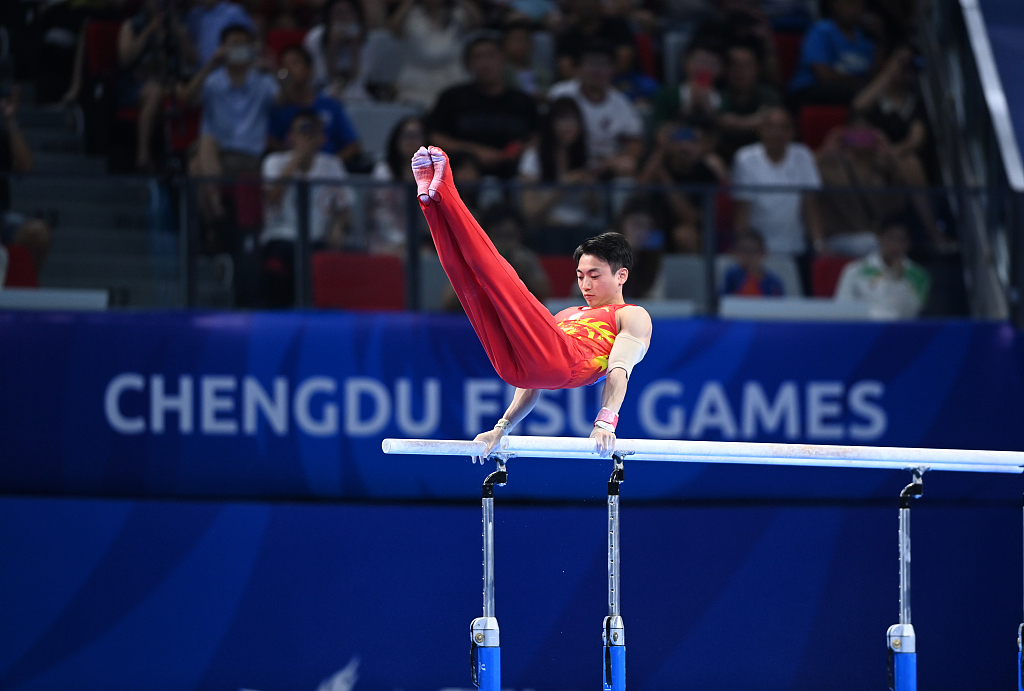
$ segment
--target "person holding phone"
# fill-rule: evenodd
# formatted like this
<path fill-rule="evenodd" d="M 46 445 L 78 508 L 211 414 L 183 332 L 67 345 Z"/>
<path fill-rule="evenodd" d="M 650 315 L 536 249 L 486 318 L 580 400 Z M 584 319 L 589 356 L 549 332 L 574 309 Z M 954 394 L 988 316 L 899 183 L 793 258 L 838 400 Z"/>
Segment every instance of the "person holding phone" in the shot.
<path fill-rule="evenodd" d="M 676 85 L 670 84 L 663 87 L 655 97 L 653 108 L 653 119 L 655 126 L 669 119 L 697 116 L 708 118 L 714 118 L 722 106 L 722 97 L 717 88 L 717 83 L 722 73 L 722 57 L 720 47 L 717 41 L 711 38 L 705 39 L 698 37 L 692 41 L 683 55 L 682 64 L 683 81 Z"/>
<path fill-rule="evenodd" d="M 211 58 L 179 92 L 180 98 L 191 106 L 202 105 L 203 112 L 199 139 L 194 146 L 189 166 L 191 175 L 206 177 L 232 176 L 260 171 L 260 159 L 267 146 L 270 110 L 278 95 L 279 87 L 275 78 L 256 68 L 258 53 L 254 34 L 246 25 L 237 24 L 226 27 L 222 32 L 220 46 Z M 212 234 L 207 237 L 207 251 L 213 251 L 223 239 L 216 228 L 225 221 L 225 212 L 218 185 L 206 184 L 199 192 L 200 212 Z"/>

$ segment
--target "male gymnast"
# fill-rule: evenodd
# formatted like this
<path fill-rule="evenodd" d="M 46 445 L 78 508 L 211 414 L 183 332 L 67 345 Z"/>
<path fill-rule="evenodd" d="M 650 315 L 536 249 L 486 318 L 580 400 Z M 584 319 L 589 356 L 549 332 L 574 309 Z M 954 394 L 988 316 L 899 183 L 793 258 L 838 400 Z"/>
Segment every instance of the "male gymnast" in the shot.
<path fill-rule="evenodd" d="M 533 409 L 543 389 L 573 388 L 605 380 L 602 403 L 591 434 L 602 457 L 613 453 L 618 415 L 633 367 L 641 360 L 649 347 L 652 330 L 651 316 L 640 306 L 626 304 L 621 293 L 632 263 L 631 249 L 622 234 L 608 232 L 588 239 L 575 250 L 577 280 L 587 306 L 568 308 L 554 316 L 530 293 L 509 264 L 499 253 L 461 200 L 454 185 L 447 156 L 439 147 L 421 147 L 411 160 L 419 199 L 441 262 L 495 370 L 505 382 L 517 387 L 513 400 L 494 428 L 475 437 L 487 444 L 481 462 L 492 452 L 500 440 Z"/>

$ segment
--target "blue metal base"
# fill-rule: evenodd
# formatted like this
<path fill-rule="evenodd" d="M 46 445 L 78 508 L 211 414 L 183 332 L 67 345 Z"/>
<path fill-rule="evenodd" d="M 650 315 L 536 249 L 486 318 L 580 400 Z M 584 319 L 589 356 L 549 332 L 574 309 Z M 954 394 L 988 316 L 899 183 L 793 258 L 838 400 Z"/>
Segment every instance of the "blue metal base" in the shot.
<path fill-rule="evenodd" d="M 477 647 L 476 652 L 476 668 L 479 691 L 501 691 L 500 647 Z"/>
<path fill-rule="evenodd" d="M 625 646 L 604 646 L 603 669 L 604 691 L 625 691 Z M 609 665 L 611 678 L 609 680 Z"/>
<path fill-rule="evenodd" d="M 1018 654 L 1018 691 L 1024 691 L 1024 670 L 1024 653 L 1020 652 Z"/>
<path fill-rule="evenodd" d="M 916 652 L 914 653 L 897 653 L 893 655 L 893 671 L 894 691 L 916 691 Z"/>

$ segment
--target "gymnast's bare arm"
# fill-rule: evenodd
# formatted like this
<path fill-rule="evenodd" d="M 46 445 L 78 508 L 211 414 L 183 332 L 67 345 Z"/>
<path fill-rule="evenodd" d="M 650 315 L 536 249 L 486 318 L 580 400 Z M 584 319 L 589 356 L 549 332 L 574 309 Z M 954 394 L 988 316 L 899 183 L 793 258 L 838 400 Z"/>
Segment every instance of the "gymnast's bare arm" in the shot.
<path fill-rule="evenodd" d="M 474 441 L 482 441 L 487 444 L 485 452 L 482 456 L 474 457 L 474 463 L 478 458 L 482 465 L 485 458 L 495 449 L 501 438 L 510 432 L 512 428 L 520 422 L 531 412 L 540 396 L 541 392 L 539 389 L 525 389 L 517 388 L 512 401 L 503 416 L 503 421 L 507 419 L 508 423 L 505 427 L 497 426 L 491 430 L 479 434 Z"/>
<path fill-rule="evenodd" d="M 652 332 L 652 321 L 647 311 L 638 306 L 628 306 L 619 310 L 617 315 L 619 335 L 628 335 L 643 342 L 645 349 L 649 349 Z M 616 367 L 607 373 L 602 396 L 602 407 L 607 408 L 618 415 L 626 393 L 629 375 L 626 370 L 620 367 Z M 598 453 L 603 456 L 610 456 L 615 446 L 616 433 L 595 426 L 590 436 L 596 440 Z"/>

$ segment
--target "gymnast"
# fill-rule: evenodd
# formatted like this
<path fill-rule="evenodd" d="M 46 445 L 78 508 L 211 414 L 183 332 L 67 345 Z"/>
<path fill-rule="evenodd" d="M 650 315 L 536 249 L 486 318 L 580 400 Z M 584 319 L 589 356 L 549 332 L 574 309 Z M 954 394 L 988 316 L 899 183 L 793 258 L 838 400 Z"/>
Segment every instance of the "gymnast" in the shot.
<path fill-rule="evenodd" d="M 642 307 L 625 304 L 621 291 L 633 262 L 630 248 L 622 234 L 608 232 L 585 240 L 575 251 L 577 282 L 588 306 L 567 308 L 554 316 L 530 293 L 509 264 L 499 253 L 461 200 L 454 185 L 447 155 L 438 147 L 420 148 L 411 160 L 420 205 L 427 220 L 441 262 L 495 370 L 505 382 L 517 388 L 511 404 L 494 428 L 475 437 L 487 445 L 480 463 L 492 452 L 500 440 L 533 409 L 543 389 L 575 388 L 605 380 L 602 401 L 591 435 L 601 456 L 609 456 L 614 449 L 616 425 L 631 371 L 648 350 L 652 331 L 651 317 Z"/>

